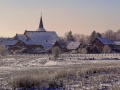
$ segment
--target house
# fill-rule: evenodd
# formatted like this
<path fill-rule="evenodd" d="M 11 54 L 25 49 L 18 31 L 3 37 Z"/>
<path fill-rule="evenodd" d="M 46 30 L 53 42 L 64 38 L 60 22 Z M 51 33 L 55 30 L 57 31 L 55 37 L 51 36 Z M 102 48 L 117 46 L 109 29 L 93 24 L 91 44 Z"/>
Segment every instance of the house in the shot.
<path fill-rule="evenodd" d="M 114 41 L 113 51 L 115 52 L 119 52 L 120 54 L 120 41 Z"/>
<path fill-rule="evenodd" d="M 9 40 L 4 40 L 0 42 L 0 44 L 5 45 L 5 46 L 8 50 L 12 50 L 12 47 L 16 45 L 15 44 L 19 41 L 12 39 L 7 39 Z"/>
<path fill-rule="evenodd" d="M 74 41 L 70 42 L 67 46 L 67 48 L 69 51 L 76 50 L 79 48 L 80 48 L 81 45 L 80 42 L 75 42 Z"/>
<path fill-rule="evenodd" d="M 91 43 L 90 48 L 96 48 L 101 54 L 103 51 L 103 49 L 105 45 L 109 46 L 110 47 L 112 51 L 110 52 L 115 52 L 119 50 L 120 46 L 120 42 L 116 41 L 113 41 L 109 39 L 101 37 L 100 37 L 98 38 L 97 38 Z"/>
<path fill-rule="evenodd" d="M 15 34 L 17 35 L 13 38 L 18 41 L 15 45 L 14 47 L 18 47 L 22 48 L 26 49 L 24 48 L 29 49 L 39 50 L 43 49 L 43 46 L 38 44 L 37 44 L 33 41 L 27 37 L 26 36 L 26 35 L 19 34 Z"/>

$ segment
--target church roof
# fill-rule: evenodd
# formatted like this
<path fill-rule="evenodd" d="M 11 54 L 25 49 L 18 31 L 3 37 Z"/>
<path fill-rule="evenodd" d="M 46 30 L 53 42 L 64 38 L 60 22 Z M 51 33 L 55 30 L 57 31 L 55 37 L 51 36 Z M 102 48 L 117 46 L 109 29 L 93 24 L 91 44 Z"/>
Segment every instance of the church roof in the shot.
<path fill-rule="evenodd" d="M 28 45 L 37 45 L 34 41 L 30 40 L 26 35 L 22 34 L 18 34 L 16 35 L 19 40 L 20 41 L 21 41 Z"/>
<path fill-rule="evenodd" d="M 16 36 L 19 40 L 23 41 L 21 40 L 27 40 L 29 38 L 25 36 L 27 35 L 21 34 L 16 34 Z"/>
<path fill-rule="evenodd" d="M 26 31 L 24 34 L 37 44 L 41 45 L 45 48 L 49 48 L 52 47 L 53 44 L 57 41 L 59 41 L 59 38 L 55 32 L 53 31 L 42 32 L 38 31 Z"/>
<path fill-rule="evenodd" d="M 30 40 L 19 40 L 25 43 L 27 45 L 38 45 L 36 43 Z"/>
<path fill-rule="evenodd" d="M 4 40 L 6 41 L 2 41 L 1 44 L 8 46 L 10 45 L 14 45 L 19 41 L 15 40 Z"/>

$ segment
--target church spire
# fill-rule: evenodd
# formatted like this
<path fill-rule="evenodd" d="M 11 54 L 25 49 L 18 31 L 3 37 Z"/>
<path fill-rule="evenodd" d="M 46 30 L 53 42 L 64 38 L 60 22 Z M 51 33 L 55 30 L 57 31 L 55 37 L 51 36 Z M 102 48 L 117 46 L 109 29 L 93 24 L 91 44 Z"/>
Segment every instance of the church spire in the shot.
<path fill-rule="evenodd" d="M 41 15 L 39 24 L 39 28 L 36 30 L 39 31 L 45 32 L 46 30 L 44 28 L 42 18 L 42 13 Z"/>
<path fill-rule="evenodd" d="M 39 26 L 39 28 L 45 28 L 43 26 L 42 15 L 41 16 Z"/>

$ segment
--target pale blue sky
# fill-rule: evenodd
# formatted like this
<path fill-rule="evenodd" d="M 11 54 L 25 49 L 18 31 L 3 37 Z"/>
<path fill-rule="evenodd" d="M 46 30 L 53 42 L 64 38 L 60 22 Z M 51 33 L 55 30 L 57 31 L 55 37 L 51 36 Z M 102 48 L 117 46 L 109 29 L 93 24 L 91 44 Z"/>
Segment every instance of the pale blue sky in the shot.
<path fill-rule="evenodd" d="M 103 32 L 109 29 L 116 31 L 119 29 L 120 29 L 120 0 L 0 0 L 0 36 L 12 37 L 15 36 L 16 33 L 20 34 L 24 33 L 25 30 L 30 30 L 34 31 L 38 28 L 39 20 L 42 11 L 42 13 L 44 26 L 47 31 L 56 31 L 59 36 L 62 36 L 67 32 L 71 30 L 74 33 L 85 34 L 89 35 L 94 30 L 98 31 L 99 32 Z"/>

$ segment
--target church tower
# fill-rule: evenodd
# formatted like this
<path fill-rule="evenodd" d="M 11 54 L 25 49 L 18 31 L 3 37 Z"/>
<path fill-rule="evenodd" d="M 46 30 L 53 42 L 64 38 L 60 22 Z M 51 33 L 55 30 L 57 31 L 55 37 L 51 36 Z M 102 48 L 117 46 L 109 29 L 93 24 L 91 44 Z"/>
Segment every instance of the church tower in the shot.
<path fill-rule="evenodd" d="M 44 28 L 42 18 L 42 14 L 40 20 L 39 25 L 39 29 L 38 27 L 37 31 L 46 32 L 46 30 Z"/>

